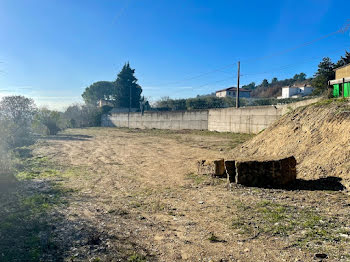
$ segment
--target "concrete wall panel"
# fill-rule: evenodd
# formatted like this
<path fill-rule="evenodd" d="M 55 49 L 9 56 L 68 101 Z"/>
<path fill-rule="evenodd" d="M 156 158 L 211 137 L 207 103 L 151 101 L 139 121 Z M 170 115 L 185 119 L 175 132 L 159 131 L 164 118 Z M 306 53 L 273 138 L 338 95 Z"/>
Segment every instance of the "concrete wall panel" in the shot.
<path fill-rule="evenodd" d="M 184 111 L 162 112 L 145 112 L 143 116 L 139 113 L 130 113 L 130 128 L 146 128 L 169 129 L 177 130 L 184 129 L 206 130 L 224 132 L 249 133 L 257 133 L 268 127 L 279 118 L 286 113 L 295 108 L 317 102 L 321 98 L 315 98 L 286 105 L 266 106 L 235 108 L 214 109 L 206 110 Z M 110 115 L 102 115 L 102 126 L 128 127 L 128 113 L 113 113 Z"/>

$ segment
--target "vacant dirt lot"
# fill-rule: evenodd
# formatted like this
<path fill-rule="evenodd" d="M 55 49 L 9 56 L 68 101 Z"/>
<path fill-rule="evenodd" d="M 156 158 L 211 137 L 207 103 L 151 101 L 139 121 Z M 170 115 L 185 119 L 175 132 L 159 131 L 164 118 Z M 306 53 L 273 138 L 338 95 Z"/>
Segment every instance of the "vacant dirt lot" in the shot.
<path fill-rule="evenodd" d="M 350 200 L 348 195 L 340 191 L 336 181 L 302 181 L 292 190 L 248 188 L 234 186 L 229 191 L 225 180 L 195 175 L 197 159 L 226 157 L 236 145 L 250 139 L 248 135 L 201 132 L 146 131 L 108 128 L 70 130 L 58 136 L 42 139 L 35 145 L 32 157 L 27 155 L 23 171 L 16 176 L 31 195 L 40 193 L 41 199 L 30 202 L 34 208 L 37 203 L 45 204 L 44 219 L 48 226 L 38 232 L 38 253 L 44 260 L 85 261 L 314 261 L 316 253 L 319 257 L 327 256 L 326 261 L 350 261 Z M 323 189 L 320 183 L 328 190 L 312 190 Z M 7 257 L 6 252 L 1 255 Z"/>

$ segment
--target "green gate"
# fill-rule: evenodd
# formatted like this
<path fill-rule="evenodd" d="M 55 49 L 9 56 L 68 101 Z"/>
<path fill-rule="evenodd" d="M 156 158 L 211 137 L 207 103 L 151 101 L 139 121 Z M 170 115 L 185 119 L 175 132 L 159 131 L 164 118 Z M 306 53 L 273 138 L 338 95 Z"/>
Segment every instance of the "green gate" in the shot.
<path fill-rule="evenodd" d="M 344 97 L 349 97 L 350 95 L 350 83 L 344 83 Z"/>
<path fill-rule="evenodd" d="M 339 84 L 335 84 L 334 86 L 333 84 L 333 96 L 335 97 L 339 97 Z"/>

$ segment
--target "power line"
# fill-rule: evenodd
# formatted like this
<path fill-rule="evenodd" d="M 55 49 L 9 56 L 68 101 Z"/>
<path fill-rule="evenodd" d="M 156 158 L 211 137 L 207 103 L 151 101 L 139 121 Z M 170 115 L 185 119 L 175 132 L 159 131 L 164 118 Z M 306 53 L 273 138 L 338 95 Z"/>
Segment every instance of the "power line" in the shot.
<path fill-rule="evenodd" d="M 199 88 L 210 85 L 211 84 L 213 84 L 225 81 L 234 79 L 235 77 L 236 76 L 231 76 L 231 77 L 219 80 L 212 82 L 207 83 L 199 86 L 197 87 L 195 87 L 192 89 Z"/>
<path fill-rule="evenodd" d="M 347 19 L 345 24 L 339 29 L 335 31 L 317 38 L 310 41 L 305 42 L 296 46 L 274 53 L 269 55 L 251 58 L 248 58 L 240 61 L 247 62 L 252 60 L 256 61 L 257 60 L 262 60 L 282 55 L 298 49 L 312 44 L 327 38 L 333 35 L 334 35 L 347 32 L 350 28 L 350 19 Z M 181 83 L 187 81 L 195 79 L 214 73 L 219 72 L 223 69 L 236 65 L 238 63 L 231 63 L 233 64 L 226 65 L 222 67 L 208 71 L 204 73 L 199 74 L 192 77 L 188 77 L 180 80 L 171 82 L 164 84 L 162 84 L 162 86 L 173 85 Z"/>
<path fill-rule="evenodd" d="M 205 73 L 198 74 L 198 75 L 182 79 L 182 80 L 175 81 L 166 83 L 167 84 L 162 84 L 162 86 L 171 85 L 182 83 L 182 82 L 191 80 L 199 78 L 204 76 L 207 75 L 217 72 L 221 72 L 228 73 L 221 70 L 224 69 L 234 66 L 237 63 L 233 63 L 213 70 L 205 72 Z"/>
<path fill-rule="evenodd" d="M 132 0 L 126 0 L 126 2 L 115 16 L 113 20 L 113 23 L 117 23 L 117 20 L 122 16 L 129 6 L 131 1 Z"/>
<path fill-rule="evenodd" d="M 316 56 L 318 57 L 314 57 L 306 59 L 300 62 L 286 65 L 280 67 L 274 68 L 268 71 L 259 72 L 243 74 L 240 74 L 241 77 L 267 74 L 273 73 L 276 71 L 282 71 L 296 67 L 302 64 L 308 63 L 318 59 L 323 56 Z M 237 77 L 237 73 L 233 73 L 231 77 L 219 80 L 212 82 L 208 82 L 204 84 L 195 87 L 190 88 L 193 90 L 206 86 L 217 83 L 222 82 L 229 80 L 233 80 Z M 331 54 L 344 50 L 344 48 L 340 48 L 342 49 L 339 49 L 331 51 Z"/>
<path fill-rule="evenodd" d="M 283 70 L 288 69 L 299 66 L 299 65 L 311 62 L 318 59 L 323 56 L 316 56 L 318 57 L 314 57 L 306 59 L 300 62 L 287 65 L 286 65 L 272 69 L 268 71 L 257 72 L 253 73 L 246 73 L 240 76 L 248 76 L 266 74 L 272 73 L 275 71 L 279 71 Z M 331 54 L 344 50 L 344 48 L 340 48 L 342 49 L 338 49 L 331 52 Z"/>
<path fill-rule="evenodd" d="M 294 47 L 283 50 L 270 55 L 253 58 L 251 58 L 243 60 L 245 62 L 253 59 L 254 60 L 261 60 L 273 57 L 282 55 L 290 52 L 303 47 L 308 46 L 312 44 L 327 38 L 333 35 L 341 33 L 344 33 L 348 31 L 350 27 L 350 19 L 348 19 L 344 25 L 339 29 L 335 31 L 317 38 L 310 41 L 305 42 Z"/>

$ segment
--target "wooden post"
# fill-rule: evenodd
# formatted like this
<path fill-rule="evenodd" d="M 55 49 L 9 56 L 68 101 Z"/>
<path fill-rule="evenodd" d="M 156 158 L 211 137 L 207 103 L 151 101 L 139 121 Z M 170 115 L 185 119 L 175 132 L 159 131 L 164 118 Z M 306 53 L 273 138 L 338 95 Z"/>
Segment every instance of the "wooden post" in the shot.
<path fill-rule="evenodd" d="M 236 108 L 239 108 L 240 104 L 239 106 L 239 94 L 240 78 L 240 61 L 238 61 L 238 68 L 237 83 L 236 98 Z"/>
<path fill-rule="evenodd" d="M 129 103 L 128 118 L 128 128 L 130 128 L 130 119 L 131 105 L 131 100 L 132 102 L 131 97 L 131 85 L 129 88 Z"/>

